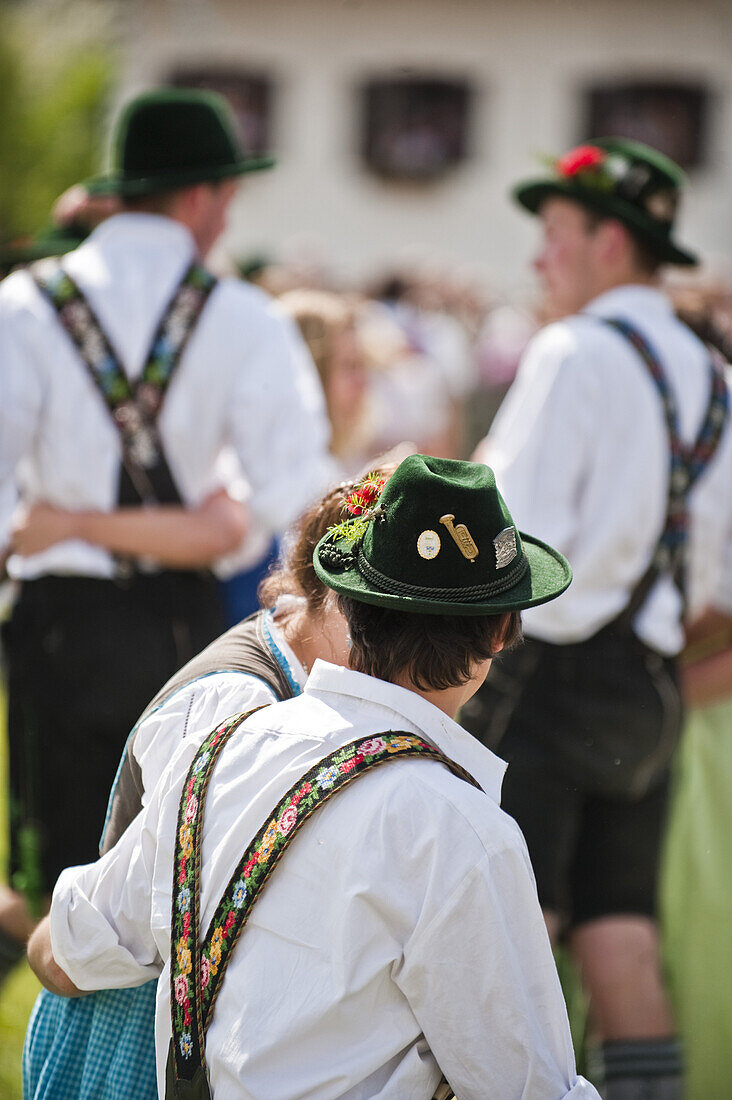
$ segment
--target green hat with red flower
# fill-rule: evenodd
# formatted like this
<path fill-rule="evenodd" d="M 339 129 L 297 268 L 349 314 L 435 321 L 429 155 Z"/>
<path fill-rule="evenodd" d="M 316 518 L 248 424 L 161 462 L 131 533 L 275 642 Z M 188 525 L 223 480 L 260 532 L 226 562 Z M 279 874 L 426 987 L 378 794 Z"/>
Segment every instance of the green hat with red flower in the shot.
<path fill-rule="evenodd" d="M 571 582 L 571 569 L 562 555 L 534 537 L 519 532 L 495 484 L 494 472 L 484 464 L 418 455 L 407 456 L 388 480 L 369 476 L 344 500 L 344 521 L 328 531 L 315 548 L 314 566 L 317 576 L 328 587 L 363 602 L 412 613 L 448 615 L 492 615 L 531 607 L 549 601 L 562 593 Z"/>
<path fill-rule="evenodd" d="M 550 175 L 522 182 L 513 189 L 512 196 L 525 208 L 536 215 L 545 199 L 554 196 L 568 198 L 598 213 L 621 221 L 636 237 L 655 252 L 660 262 L 694 266 L 698 258 L 671 239 L 684 176 L 682 170 L 665 155 L 641 143 L 621 138 L 599 138 L 589 144 L 578 146 L 562 156 L 549 161 Z"/>

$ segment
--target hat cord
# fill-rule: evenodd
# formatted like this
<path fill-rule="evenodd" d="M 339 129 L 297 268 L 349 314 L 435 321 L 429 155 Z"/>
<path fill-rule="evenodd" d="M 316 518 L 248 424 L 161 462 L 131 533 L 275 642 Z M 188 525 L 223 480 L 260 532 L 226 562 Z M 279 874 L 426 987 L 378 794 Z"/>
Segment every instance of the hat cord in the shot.
<path fill-rule="evenodd" d="M 390 577 L 384 574 L 368 562 L 360 545 L 357 550 L 357 564 L 359 571 L 369 582 L 379 587 L 385 592 L 393 595 L 446 601 L 458 598 L 471 599 L 479 599 L 506 591 L 520 581 L 528 570 L 528 559 L 522 555 L 517 561 L 516 565 L 502 577 L 494 581 L 483 584 L 458 587 L 434 587 L 413 585 Z"/>

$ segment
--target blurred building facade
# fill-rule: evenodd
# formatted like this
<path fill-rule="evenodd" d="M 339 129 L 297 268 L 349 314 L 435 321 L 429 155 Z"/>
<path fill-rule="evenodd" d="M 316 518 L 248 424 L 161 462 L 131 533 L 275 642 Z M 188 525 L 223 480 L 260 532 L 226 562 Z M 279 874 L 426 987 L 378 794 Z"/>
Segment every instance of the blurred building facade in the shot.
<path fill-rule="evenodd" d="M 510 204 L 506 191 L 515 180 L 541 169 L 536 156 L 557 154 L 599 132 L 621 132 L 664 147 L 688 166 L 690 191 L 681 215 L 679 237 L 702 252 L 718 272 L 729 275 L 732 264 L 732 71 L 729 60 L 732 37 L 732 4 L 727 0 L 612 0 L 298 0 L 132 0 L 124 5 L 121 97 L 148 85 L 164 82 L 210 84 L 230 94 L 248 143 L 267 146 L 279 157 L 276 171 L 247 180 L 232 222 L 228 246 L 241 256 L 259 251 L 281 259 L 295 248 L 310 249 L 344 277 L 362 277 L 389 263 L 431 258 L 464 265 L 509 293 L 525 286 L 534 239 L 531 222 Z"/>

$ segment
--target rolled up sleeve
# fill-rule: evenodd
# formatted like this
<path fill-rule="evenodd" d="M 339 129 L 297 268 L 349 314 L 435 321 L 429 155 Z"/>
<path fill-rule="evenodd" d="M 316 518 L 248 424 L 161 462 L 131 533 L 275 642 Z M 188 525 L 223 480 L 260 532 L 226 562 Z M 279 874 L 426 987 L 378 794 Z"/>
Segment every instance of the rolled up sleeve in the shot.
<path fill-rule="evenodd" d="M 159 799 L 157 790 L 147 808 L 124 833 L 115 847 L 95 863 L 66 869 L 59 878 L 54 890 L 50 916 L 51 942 L 55 961 L 81 990 L 133 987 L 157 977 L 162 969 L 162 961 L 151 928 L 152 879 L 156 848 L 156 824 L 159 812 Z"/>

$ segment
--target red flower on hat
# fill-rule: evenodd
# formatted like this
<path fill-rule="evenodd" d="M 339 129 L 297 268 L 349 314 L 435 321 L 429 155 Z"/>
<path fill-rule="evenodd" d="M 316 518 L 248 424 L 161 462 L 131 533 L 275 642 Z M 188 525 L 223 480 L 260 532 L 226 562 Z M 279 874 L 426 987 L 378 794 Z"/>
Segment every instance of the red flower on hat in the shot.
<path fill-rule="evenodd" d="M 386 478 L 377 478 L 369 477 L 363 483 L 346 498 L 345 507 L 353 516 L 360 516 L 371 510 L 377 502 L 386 482 Z"/>
<path fill-rule="evenodd" d="M 570 151 L 556 161 L 556 169 L 559 175 L 569 178 L 584 170 L 597 168 L 603 164 L 606 156 L 605 152 L 596 146 L 588 145 L 582 145 Z"/>

